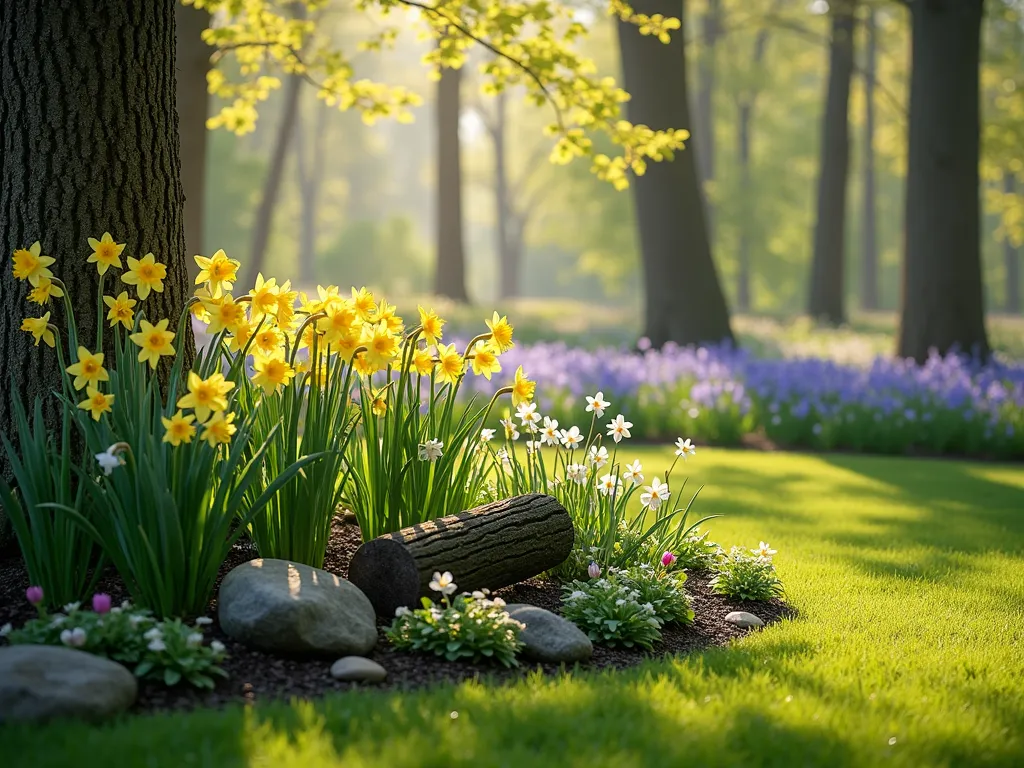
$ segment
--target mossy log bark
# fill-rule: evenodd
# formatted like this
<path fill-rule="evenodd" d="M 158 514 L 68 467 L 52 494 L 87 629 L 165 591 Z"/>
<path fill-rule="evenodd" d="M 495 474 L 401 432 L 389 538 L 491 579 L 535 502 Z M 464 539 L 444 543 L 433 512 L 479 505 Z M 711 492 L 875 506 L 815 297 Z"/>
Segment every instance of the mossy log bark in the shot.
<path fill-rule="evenodd" d="M 575 538 L 571 517 L 555 498 L 540 494 L 529 494 L 499 501 L 464 512 L 407 528 L 366 542 L 357 550 L 350 564 L 349 579 L 369 597 L 379 616 L 392 616 L 399 606 L 415 606 L 421 596 L 429 594 L 429 583 L 434 572 L 451 571 L 461 592 L 487 588 L 492 590 L 511 585 L 559 565 L 570 553 Z"/>

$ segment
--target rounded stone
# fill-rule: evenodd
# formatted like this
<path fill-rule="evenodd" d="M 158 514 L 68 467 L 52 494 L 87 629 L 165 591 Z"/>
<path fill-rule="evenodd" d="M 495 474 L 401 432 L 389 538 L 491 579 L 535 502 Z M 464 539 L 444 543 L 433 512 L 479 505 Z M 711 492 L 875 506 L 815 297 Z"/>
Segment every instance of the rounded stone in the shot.
<path fill-rule="evenodd" d="M 369 600 L 356 586 L 334 574 L 305 565 L 277 559 L 256 559 L 234 568 L 223 580 L 218 597 L 219 624 L 228 635 L 253 648 L 274 653 L 317 655 L 361 655 L 369 652 L 376 644 L 377 634 L 374 609 Z"/>
<path fill-rule="evenodd" d="M 560 616 L 542 608 L 527 604 L 508 604 L 506 609 L 511 617 L 525 625 L 520 634 L 520 638 L 524 644 L 521 653 L 531 660 L 548 663 L 569 663 L 589 660 L 593 653 L 593 645 L 587 635 L 574 624 Z"/>
<path fill-rule="evenodd" d="M 369 659 L 358 656 L 347 656 L 337 660 L 331 667 L 330 674 L 336 679 L 343 681 L 351 681 L 377 683 L 383 681 L 387 676 L 387 670 L 379 664 Z"/>
<path fill-rule="evenodd" d="M 117 714 L 129 708 L 135 702 L 138 688 L 136 678 L 124 666 L 99 656 L 69 648 L 40 645 L 16 645 L 0 649 L 0 723 L 19 721 L 35 722 L 64 717 L 100 720 Z"/>
<path fill-rule="evenodd" d="M 726 615 L 725 621 L 741 628 L 752 628 L 764 626 L 764 622 L 757 616 L 751 613 L 743 611 L 733 611 Z"/>

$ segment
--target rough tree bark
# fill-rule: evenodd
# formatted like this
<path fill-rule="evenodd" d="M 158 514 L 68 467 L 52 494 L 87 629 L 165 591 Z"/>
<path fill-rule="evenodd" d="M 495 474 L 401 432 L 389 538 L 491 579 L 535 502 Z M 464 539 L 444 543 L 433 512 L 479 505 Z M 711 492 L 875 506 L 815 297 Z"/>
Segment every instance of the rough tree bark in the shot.
<path fill-rule="evenodd" d="M 1019 314 L 1021 310 L 1020 293 L 1020 255 L 1018 249 L 1009 237 L 1005 237 L 1003 247 L 1006 289 L 1004 309 L 1008 313 Z M 1004 194 L 1011 195 L 1016 194 L 1016 179 L 1012 172 L 1006 171 L 1004 177 Z"/>
<path fill-rule="evenodd" d="M 317 212 L 325 165 L 323 160 L 328 110 L 318 103 L 314 105 L 316 112 L 312 130 L 312 140 L 308 149 L 304 114 L 297 115 L 298 124 L 295 129 L 296 168 L 301 196 L 301 227 L 298 258 L 299 270 L 298 276 L 300 285 L 309 289 L 316 281 L 316 270 Z"/>
<path fill-rule="evenodd" d="M 979 100 L 980 35 L 984 0 L 914 0 L 911 5 L 912 25 L 912 52 L 906 204 L 906 236 L 903 270 L 903 293 L 898 355 L 924 361 L 933 347 L 942 355 L 956 348 L 986 358 L 991 354 L 984 322 L 984 303 L 980 243 L 979 162 L 980 133 Z"/>
<path fill-rule="evenodd" d="M 290 75 L 285 79 L 281 117 L 253 226 L 252 244 L 248 263 L 243 264 L 240 285 L 240 291 L 247 290 L 254 284 L 257 274 L 263 270 L 273 223 L 273 218 L 294 130 L 302 79 L 296 75 Z"/>
<path fill-rule="evenodd" d="M 436 111 L 437 147 L 437 180 L 436 184 L 437 248 L 434 293 L 461 302 L 469 302 L 466 286 L 461 182 L 462 182 L 459 133 L 461 70 L 442 68 L 438 85 Z"/>
<path fill-rule="evenodd" d="M 66 283 L 83 345 L 95 345 L 97 272 L 86 260 L 90 251 L 86 240 L 108 231 L 119 241 L 128 243 L 124 256 L 152 252 L 168 266 L 164 292 L 151 294 L 140 306 L 151 319 L 169 317 L 175 324 L 191 292 L 184 259 L 183 207 L 175 98 L 175 0 L 5 0 L 0 5 L 0 246 L 6 255 L 39 239 L 44 253 L 58 259 L 50 269 Z M 8 261 L 0 276 L 0 358 L 3 362 L 4 386 L 0 392 L 0 431 L 13 436 L 12 399 L 45 396 L 60 386 L 56 355 L 47 346 L 33 347 L 31 335 L 18 329 L 23 317 L 45 311 L 25 303 L 27 287 L 13 279 Z M 195 348 L 189 325 L 186 339 L 175 339 L 175 347 L 190 360 Z M 65 326 L 61 304 L 48 306 L 57 327 Z"/>
<path fill-rule="evenodd" d="M 695 139 L 689 140 L 688 149 L 677 154 L 673 162 L 649 164 L 646 174 L 633 180 L 644 274 L 645 298 L 645 334 L 656 347 L 671 341 L 683 344 L 714 343 L 733 339 L 726 303 L 711 254 L 703 200 L 695 162 Z M 630 120 L 657 129 L 688 127 L 690 123 L 684 46 L 685 27 L 675 31 L 668 45 L 641 33 L 634 25 L 620 21 L 618 27 L 624 86 L 632 97 L 627 106 Z M 636 12 L 686 18 L 678 0 L 638 0 L 631 4 Z M 651 76 L 652 71 L 673 76 L 668 80 Z"/>
<path fill-rule="evenodd" d="M 179 2 L 175 9 L 176 33 L 176 97 L 180 146 L 181 178 L 185 201 L 184 222 L 186 253 L 186 265 L 193 280 L 200 270 L 191 256 L 204 253 L 203 248 L 207 130 L 206 126 L 209 104 L 207 76 L 210 66 L 210 48 L 200 37 L 209 24 L 208 11 L 183 5 Z"/>
<path fill-rule="evenodd" d="M 849 158 L 849 98 L 854 62 L 855 0 L 833 0 L 830 6 L 832 28 L 826 102 L 822 126 L 816 220 L 813 245 L 812 270 L 807 313 L 815 319 L 836 325 L 845 321 L 844 284 L 845 254 L 845 215 Z"/>
<path fill-rule="evenodd" d="M 364 543 L 352 557 L 348 578 L 368 596 L 379 616 L 393 616 L 398 606 L 415 606 L 421 596 L 431 595 L 428 586 L 434 572 L 451 571 L 461 592 L 486 588 L 493 590 L 519 582 L 561 564 L 570 553 L 574 539 L 573 523 L 565 509 L 554 497 L 540 494 L 528 494 L 495 502 L 458 514 L 423 523 Z"/>
<path fill-rule="evenodd" d="M 877 237 L 875 157 L 874 139 L 875 135 L 875 82 L 877 71 L 877 47 L 875 9 L 870 5 L 866 10 L 864 25 L 865 35 L 865 52 L 863 77 L 865 105 L 865 119 L 863 129 L 862 173 L 861 270 L 861 308 L 867 310 L 878 309 L 878 260 Z"/>
<path fill-rule="evenodd" d="M 714 111 L 713 97 L 716 84 L 716 66 L 717 44 L 721 23 L 721 0 L 708 0 L 707 8 L 701 19 L 701 42 L 698 59 L 698 82 L 697 97 L 695 102 L 694 133 L 697 138 L 697 165 L 705 195 L 706 212 L 709 238 L 713 240 L 714 224 L 714 206 L 707 198 L 708 183 L 715 180 L 715 156 Z"/>

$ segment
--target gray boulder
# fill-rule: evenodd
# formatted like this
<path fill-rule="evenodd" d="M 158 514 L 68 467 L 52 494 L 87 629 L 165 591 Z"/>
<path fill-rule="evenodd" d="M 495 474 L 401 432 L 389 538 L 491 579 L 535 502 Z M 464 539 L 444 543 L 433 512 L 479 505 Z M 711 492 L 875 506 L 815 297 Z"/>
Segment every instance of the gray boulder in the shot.
<path fill-rule="evenodd" d="M 112 716 L 129 708 L 135 701 L 137 694 L 137 681 L 133 674 L 120 664 L 82 651 L 61 647 L 38 645 L 17 645 L 0 648 L 0 723 L 20 721 L 44 721 L 52 718 L 69 717 L 98 720 Z"/>
<path fill-rule="evenodd" d="M 752 628 L 764 626 L 764 622 L 758 617 L 751 613 L 743 611 L 734 611 L 726 615 L 725 621 L 741 628 Z"/>
<path fill-rule="evenodd" d="M 593 644 L 584 632 L 571 622 L 551 612 L 539 607 L 526 604 L 508 604 L 506 609 L 511 617 L 525 625 L 520 637 L 524 644 L 521 653 L 526 657 L 535 661 L 550 663 L 573 662 L 589 660 L 593 652 Z"/>
<path fill-rule="evenodd" d="M 276 653 L 322 655 L 363 655 L 373 648 L 377 640 L 375 612 L 368 598 L 351 583 L 331 573 L 304 565 L 276 559 L 256 559 L 234 568 L 224 579 L 219 590 L 218 609 L 220 625 L 228 635 L 253 648 Z"/>
<path fill-rule="evenodd" d="M 375 661 L 358 656 L 348 656 L 335 661 L 329 673 L 335 678 L 342 681 L 354 681 L 375 683 L 383 681 L 387 676 L 387 670 Z"/>

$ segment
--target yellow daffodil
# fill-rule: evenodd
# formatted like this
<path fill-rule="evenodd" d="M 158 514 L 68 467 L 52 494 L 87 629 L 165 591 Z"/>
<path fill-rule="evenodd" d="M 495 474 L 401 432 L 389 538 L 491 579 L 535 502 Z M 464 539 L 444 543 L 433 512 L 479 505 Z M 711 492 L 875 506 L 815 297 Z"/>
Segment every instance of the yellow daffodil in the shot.
<path fill-rule="evenodd" d="M 33 303 L 43 305 L 49 302 L 51 298 L 59 298 L 64 296 L 63 290 L 56 285 L 50 277 L 41 277 L 36 286 L 29 293 L 28 300 Z"/>
<path fill-rule="evenodd" d="M 462 356 L 455 348 L 455 344 L 449 344 L 448 346 L 438 346 L 438 357 L 437 378 L 443 383 L 455 384 L 464 372 L 464 360 Z"/>
<path fill-rule="evenodd" d="M 375 300 L 373 294 L 364 287 L 357 290 L 353 287 L 351 290 L 351 299 L 356 312 L 360 320 L 369 321 L 373 316 L 376 309 Z"/>
<path fill-rule="evenodd" d="M 218 297 L 222 291 L 231 291 L 234 283 L 237 279 L 237 271 L 240 266 L 239 261 L 228 258 L 223 250 L 218 250 L 211 258 L 198 255 L 193 256 L 196 264 L 200 267 L 200 271 L 195 280 L 196 285 L 208 284 L 208 288 L 212 297 Z"/>
<path fill-rule="evenodd" d="M 434 364 L 433 355 L 429 349 L 418 349 L 413 353 L 412 360 L 412 366 L 420 376 L 429 376 L 433 370 Z"/>
<path fill-rule="evenodd" d="M 232 352 L 241 353 L 248 345 L 253 332 L 253 325 L 251 321 L 243 318 L 235 327 L 229 339 L 229 348 Z"/>
<path fill-rule="evenodd" d="M 86 391 L 87 399 L 79 403 L 77 407 L 82 410 L 89 411 L 94 420 L 97 422 L 102 414 L 111 410 L 113 402 L 115 398 L 114 394 L 106 395 L 101 392 L 94 386 L 89 386 Z"/>
<path fill-rule="evenodd" d="M 223 411 L 217 413 L 205 423 L 201 439 L 205 440 L 211 447 L 215 447 L 220 443 L 226 444 L 230 442 L 232 435 L 236 432 L 236 428 L 233 423 L 235 417 L 234 413 L 224 413 Z"/>
<path fill-rule="evenodd" d="M 335 344 L 343 337 L 351 335 L 357 322 L 357 314 L 352 302 L 343 300 L 331 304 L 324 309 L 326 316 L 317 320 L 317 330 L 324 335 L 324 341 L 328 344 Z"/>
<path fill-rule="evenodd" d="M 355 371 L 359 374 L 365 376 L 369 376 L 377 372 L 379 368 L 369 360 L 365 352 L 363 352 L 354 358 L 352 365 Z"/>
<path fill-rule="evenodd" d="M 361 345 L 361 332 L 354 326 L 348 334 L 340 337 L 334 343 L 331 348 L 342 359 L 346 361 L 351 361 L 356 351 Z"/>
<path fill-rule="evenodd" d="M 148 253 L 141 259 L 127 258 L 128 270 L 120 276 L 123 283 L 136 286 L 139 299 L 145 300 L 152 290 L 158 293 L 163 292 L 163 281 L 166 277 L 166 265 L 155 261 L 153 253 Z"/>
<path fill-rule="evenodd" d="M 285 335 L 278 327 L 265 325 L 256 332 L 253 339 L 252 348 L 253 353 L 261 355 L 265 357 L 280 357 L 283 353 L 282 346 L 285 340 Z"/>
<path fill-rule="evenodd" d="M 205 380 L 193 371 L 188 374 L 188 394 L 181 397 L 177 403 L 177 407 L 182 409 L 189 408 L 194 409 L 197 419 L 205 423 L 211 412 L 218 413 L 227 409 L 227 394 L 234 386 L 234 382 L 226 381 L 222 373 L 215 373 Z"/>
<path fill-rule="evenodd" d="M 120 255 L 126 246 L 115 242 L 109 232 L 105 232 L 100 239 L 88 238 L 88 244 L 94 250 L 87 259 L 87 263 L 95 263 L 99 274 L 103 276 L 110 267 L 121 268 Z"/>
<path fill-rule="evenodd" d="M 276 299 L 276 316 L 278 324 L 283 328 L 291 327 L 295 314 L 295 302 L 298 295 L 296 291 L 291 290 L 291 283 L 289 279 L 284 284 L 280 286 Z"/>
<path fill-rule="evenodd" d="M 49 326 L 50 312 L 48 312 L 40 318 L 24 318 L 20 328 L 21 330 L 29 332 L 34 336 L 34 343 L 37 347 L 40 341 L 42 341 L 52 348 L 55 346 L 55 338 L 52 330 Z"/>
<path fill-rule="evenodd" d="M 279 290 L 274 277 L 266 281 L 260 271 L 257 276 L 254 289 L 250 292 L 252 309 L 251 314 L 253 321 L 258 321 L 266 315 L 276 315 L 278 307 L 278 295 Z"/>
<path fill-rule="evenodd" d="M 318 309 L 326 311 L 330 307 L 346 301 L 340 294 L 340 288 L 336 285 L 322 286 L 318 285 L 317 290 L 319 299 L 318 303 Z"/>
<path fill-rule="evenodd" d="M 366 334 L 365 343 L 367 350 L 366 354 L 367 362 L 378 369 L 384 368 L 392 362 L 398 353 L 398 341 L 384 322 L 376 325 Z"/>
<path fill-rule="evenodd" d="M 428 310 L 424 310 L 422 306 L 419 306 L 420 325 L 422 329 L 422 337 L 428 346 L 435 345 L 440 342 L 442 335 L 442 329 L 446 321 L 440 318 L 432 309 Z"/>
<path fill-rule="evenodd" d="M 295 370 L 281 357 L 265 357 L 257 356 L 254 361 L 255 373 L 252 378 L 252 382 L 263 389 L 268 394 L 276 392 L 282 385 L 286 387 L 295 374 Z"/>
<path fill-rule="evenodd" d="M 174 354 L 175 350 L 171 343 L 174 338 L 175 334 L 167 330 L 169 319 L 164 319 L 154 325 L 145 320 L 140 322 L 140 331 L 131 335 L 130 339 L 141 348 L 138 358 L 139 362 L 148 362 L 153 370 L 157 367 L 160 357 Z"/>
<path fill-rule="evenodd" d="M 105 304 L 109 309 L 107 316 L 111 327 L 121 323 L 126 329 L 131 330 L 133 327 L 134 313 L 133 309 L 137 302 L 135 299 L 129 298 L 127 291 L 123 291 L 116 297 L 106 296 L 102 297 Z"/>
<path fill-rule="evenodd" d="M 498 352 L 496 346 L 490 341 L 482 341 L 477 343 L 473 351 L 472 358 L 472 368 L 475 375 L 483 375 L 486 379 L 490 380 L 492 374 L 500 372 L 501 366 L 498 360 Z"/>
<path fill-rule="evenodd" d="M 94 386 L 100 381 L 109 381 L 109 373 L 103 368 L 104 354 L 100 353 L 92 354 L 85 346 L 79 346 L 77 350 L 77 362 L 66 368 L 67 372 L 75 377 L 73 384 L 76 390 L 80 390 L 90 385 Z"/>
<path fill-rule="evenodd" d="M 192 414 L 184 414 L 180 409 L 171 417 L 160 417 L 165 431 L 162 441 L 176 447 L 184 443 L 190 443 L 196 432 L 196 428 L 193 424 L 196 417 Z"/>
<path fill-rule="evenodd" d="M 404 328 L 404 324 L 401 318 L 396 315 L 397 307 L 388 303 L 386 299 L 382 299 L 378 305 L 376 313 L 373 318 L 373 322 L 377 324 L 385 324 L 389 332 L 393 334 L 401 334 Z"/>
<path fill-rule="evenodd" d="M 501 354 L 511 349 L 515 345 L 512 340 L 513 332 L 513 327 L 509 323 L 506 316 L 499 316 L 495 310 L 490 321 L 485 322 L 491 333 L 492 338 L 497 354 Z"/>
<path fill-rule="evenodd" d="M 516 369 L 513 387 L 512 398 L 513 406 L 517 407 L 522 403 L 527 403 L 532 401 L 535 393 L 536 383 L 528 379 L 521 365 Z"/>
<path fill-rule="evenodd" d="M 371 407 L 372 413 L 376 416 L 381 417 L 385 416 L 387 411 L 386 392 L 385 390 L 380 390 L 374 397 Z"/>
<path fill-rule="evenodd" d="M 27 280 L 32 286 L 36 287 L 42 278 L 52 278 L 54 274 L 47 268 L 54 263 L 56 259 L 41 254 L 41 243 L 37 241 L 27 249 L 18 249 L 13 252 L 13 273 L 15 278 L 22 281 Z"/>
<path fill-rule="evenodd" d="M 208 326 L 207 333 L 216 334 L 226 330 L 233 333 L 245 318 L 245 307 L 235 302 L 230 294 L 225 293 L 220 296 L 202 301 L 201 304 L 206 310 Z"/>

